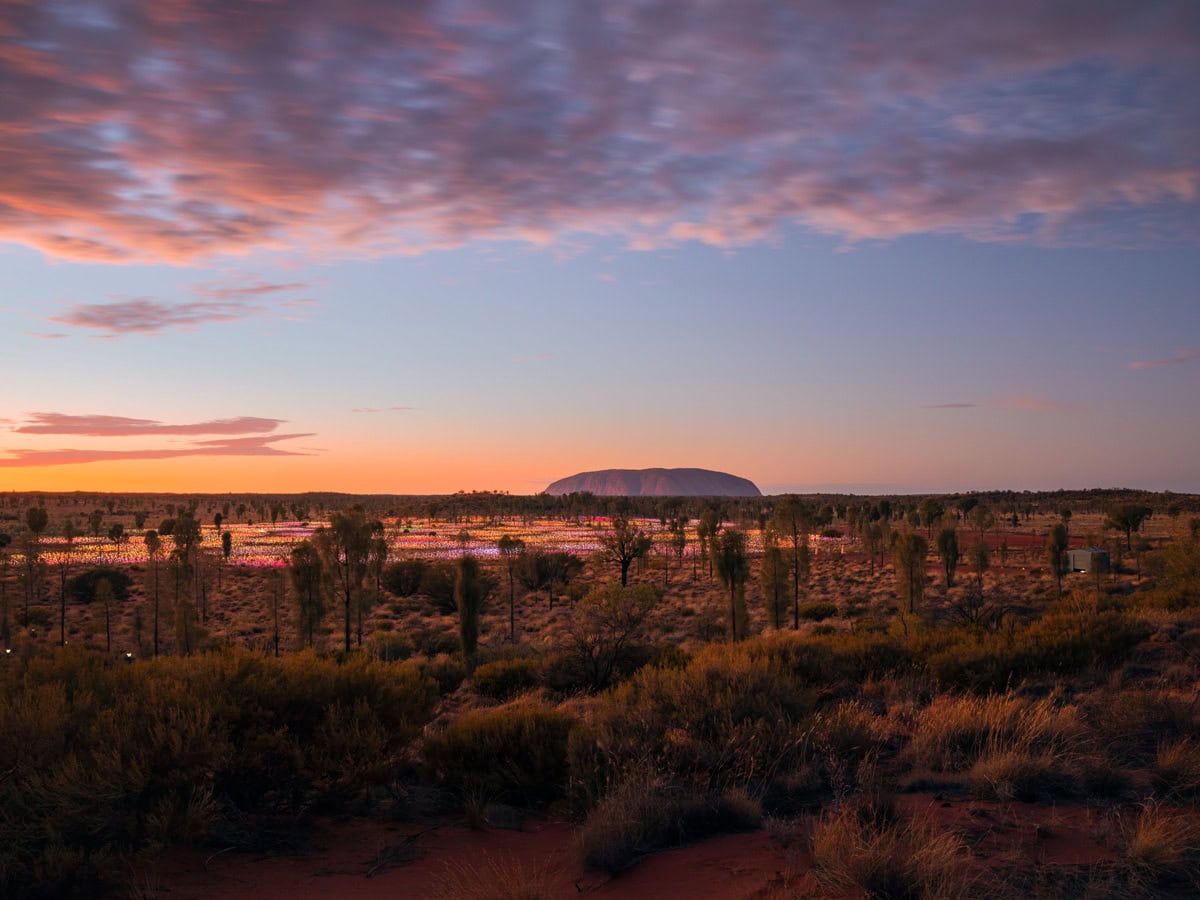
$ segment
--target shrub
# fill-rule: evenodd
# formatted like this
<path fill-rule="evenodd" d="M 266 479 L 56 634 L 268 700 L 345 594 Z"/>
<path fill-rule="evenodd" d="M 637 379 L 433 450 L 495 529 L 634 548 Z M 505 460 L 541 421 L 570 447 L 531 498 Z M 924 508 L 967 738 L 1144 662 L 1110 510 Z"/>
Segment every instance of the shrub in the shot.
<path fill-rule="evenodd" d="M 983 797 L 1004 801 L 1019 800 L 1028 802 L 1076 794 L 1080 788 L 1070 761 L 1048 752 L 1031 752 L 1015 749 L 990 752 L 981 757 L 970 770 L 969 779 L 976 793 Z"/>
<path fill-rule="evenodd" d="M 540 669 L 537 661 L 526 658 L 515 658 L 487 663 L 478 667 L 473 674 L 472 681 L 476 690 L 480 695 L 499 700 L 506 700 L 521 692 L 536 686 L 540 680 Z"/>
<path fill-rule="evenodd" d="M 467 676 L 467 670 L 460 656 L 444 653 L 440 653 L 432 657 L 421 657 L 410 660 L 406 663 L 417 672 L 432 679 L 436 683 L 439 693 L 445 695 L 458 689 Z"/>
<path fill-rule="evenodd" d="M 1153 779 L 1156 789 L 1165 795 L 1193 801 L 1200 796 L 1200 743 L 1185 739 L 1165 742 L 1158 749 L 1153 775 Z"/>
<path fill-rule="evenodd" d="M 737 788 L 709 795 L 693 787 L 669 787 L 656 778 L 643 772 L 624 777 L 600 802 L 588 817 L 578 836 L 579 848 L 586 868 L 614 875 L 630 867 L 642 856 L 653 851 L 718 834 L 757 828 L 762 818 L 759 804 Z"/>
<path fill-rule="evenodd" d="M 113 599 L 117 601 L 128 600 L 132 579 L 127 572 L 109 567 L 96 567 L 72 577 L 68 582 L 68 593 L 73 600 L 80 603 L 89 604 L 96 599 L 96 588 L 101 579 L 107 579 L 113 592 Z"/>
<path fill-rule="evenodd" d="M 421 586 L 422 580 L 428 565 L 424 559 L 403 559 L 388 565 L 384 570 L 382 577 L 382 585 L 390 592 L 399 597 L 409 597 L 417 593 Z"/>
<path fill-rule="evenodd" d="M 401 661 L 407 659 L 412 655 L 413 649 L 410 641 L 402 635 L 391 633 L 378 633 L 371 637 L 368 649 L 372 657 L 387 662 Z"/>
<path fill-rule="evenodd" d="M 535 803 L 553 800 L 563 792 L 567 776 L 567 740 L 575 718 L 548 706 L 528 701 L 520 701 L 501 707 L 468 712 L 450 724 L 444 731 L 427 736 L 424 747 L 425 763 L 434 777 L 467 793 L 482 794 L 494 799 L 518 803 Z"/>
<path fill-rule="evenodd" d="M 911 741 L 904 754 L 912 764 L 936 772 L 957 772 L 969 770 L 983 756 L 1016 752 L 1026 754 L 1044 752 L 1063 755 L 1085 732 L 1075 707 L 1057 705 L 1050 699 L 1032 701 L 1007 693 L 988 697 L 942 695 L 937 697 L 917 716 Z"/>
<path fill-rule="evenodd" d="M 433 712 L 434 685 L 418 673 L 359 657 L 342 665 L 304 653 L 276 661 L 240 650 L 114 665 L 98 654 L 70 647 L 50 655 L 4 666 L 0 694 L 0 756 L 9 768 L 0 786 L 0 894 L 59 893 L 77 882 L 90 894 L 125 867 L 122 857 L 148 847 L 200 841 L 222 817 L 239 813 L 297 810 L 316 802 L 328 806 L 354 799 L 365 787 L 390 780 L 396 755 Z"/>
<path fill-rule="evenodd" d="M 420 577 L 420 584 L 419 593 L 428 597 L 442 614 L 449 614 L 454 613 L 456 609 L 454 593 L 455 575 L 455 568 L 453 564 L 446 562 L 439 562 L 426 565 Z"/>
<path fill-rule="evenodd" d="M 1076 673 L 1098 662 L 1112 668 L 1122 664 L 1132 649 L 1150 634 L 1150 628 L 1144 622 L 1116 610 L 1095 614 L 1055 613 L 1010 634 L 996 632 L 981 636 L 967 631 L 944 632 L 927 638 L 917 651 L 925 657 L 928 671 L 945 685 L 979 691 L 1002 691 L 1019 680 L 1033 676 Z"/>
<path fill-rule="evenodd" d="M 966 898 L 978 890 L 966 843 L 959 835 L 919 821 L 896 822 L 850 803 L 838 809 L 825 813 L 814 825 L 810 838 L 814 875 L 822 882 L 843 889 L 857 889 L 869 897 L 911 898 Z"/>
<path fill-rule="evenodd" d="M 690 781 L 715 790 L 767 779 L 780 766 L 799 757 L 803 742 L 798 724 L 812 710 L 812 693 L 796 683 L 779 665 L 766 657 L 748 652 L 749 643 L 736 646 L 716 645 L 703 648 L 683 669 L 645 668 L 603 698 L 593 718 L 593 735 L 599 762 L 583 746 L 578 748 L 587 769 L 572 768 L 580 783 L 599 778 L 600 783 L 582 788 L 591 797 L 601 793 L 607 772 L 626 772 L 648 759 L 668 782 Z"/>
<path fill-rule="evenodd" d="M 1125 859 L 1131 881 L 1136 888 L 1147 893 L 1151 888 L 1178 885 L 1194 889 L 1200 881 L 1200 825 L 1193 814 L 1167 810 L 1151 804 L 1144 807 L 1126 831 Z"/>
<path fill-rule="evenodd" d="M 838 615 L 838 608 L 836 604 L 824 602 L 815 602 L 801 605 L 799 609 L 799 615 L 801 619 L 810 621 L 819 622 Z"/>

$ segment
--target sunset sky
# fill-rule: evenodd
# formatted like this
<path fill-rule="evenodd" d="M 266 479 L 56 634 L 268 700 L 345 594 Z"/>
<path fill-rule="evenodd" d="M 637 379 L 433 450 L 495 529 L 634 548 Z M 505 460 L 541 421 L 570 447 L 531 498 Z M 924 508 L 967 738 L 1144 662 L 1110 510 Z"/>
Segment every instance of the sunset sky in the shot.
<path fill-rule="evenodd" d="M 1105 487 L 1200 490 L 1200 3 L 1017 0 L 941 2 L 655 2 L 651 0 L 419 2 L 63 2 L 0 2 L 0 490 L 449 492 L 484 488 L 531 494 L 571 472 L 606 467 L 705 466 L 752 478 L 763 490 L 888 492 Z"/>

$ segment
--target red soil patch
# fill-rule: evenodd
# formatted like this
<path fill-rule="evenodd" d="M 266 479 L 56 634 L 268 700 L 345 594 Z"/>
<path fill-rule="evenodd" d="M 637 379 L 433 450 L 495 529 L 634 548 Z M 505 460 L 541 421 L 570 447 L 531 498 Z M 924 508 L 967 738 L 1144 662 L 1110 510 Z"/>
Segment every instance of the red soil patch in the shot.
<path fill-rule="evenodd" d="M 788 866 L 783 850 L 762 831 L 726 836 L 651 855 L 617 878 L 583 871 L 574 843 L 575 829 L 569 824 L 553 822 L 527 823 L 526 830 L 473 830 L 455 825 L 428 830 L 416 825 L 354 821 L 326 826 L 314 837 L 312 850 L 304 856 L 271 857 L 191 851 L 169 853 L 157 868 L 151 881 L 168 888 L 172 900 L 299 898 L 386 898 L 435 896 L 446 879 L 472 866 L 484 870 L 490 860 L 544 873 L 549 896 L 567 898 L 584 893 L 595 896 L 721 898 L 752 897 L 779 883 Z M 380 865 L 380 859 L 390 855 L 410 861 Z"/>

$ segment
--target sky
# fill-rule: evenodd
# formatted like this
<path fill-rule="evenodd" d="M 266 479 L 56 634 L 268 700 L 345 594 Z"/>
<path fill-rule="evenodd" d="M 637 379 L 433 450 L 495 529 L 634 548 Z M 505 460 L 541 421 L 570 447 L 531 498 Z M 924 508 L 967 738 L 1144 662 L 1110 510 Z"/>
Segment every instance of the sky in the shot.
<path fill-rule="evenodd" d="M 764 491 L 906 492 L 1117 487 L 1200 493 L 1200 5 L 1193 0 L 861 0 L 691 0 L 454 0 L 293 2 L 6 0 L 0 17 L 0 490 L 427 493 L 496 489 L 528 495 L 571 473 L 607 467 L 700 466 L 751 477 Z"/>

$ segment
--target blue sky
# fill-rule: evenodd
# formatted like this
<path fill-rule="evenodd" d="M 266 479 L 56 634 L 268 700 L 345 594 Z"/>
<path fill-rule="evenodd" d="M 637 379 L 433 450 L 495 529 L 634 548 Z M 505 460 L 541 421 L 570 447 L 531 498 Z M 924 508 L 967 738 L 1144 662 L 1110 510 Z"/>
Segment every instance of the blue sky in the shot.
<path fill-rule="evenodd" d="M 1 103 L 0 348 L 12 384 L 0 404 L 0 488 L 442 492 L 484 488 L 529 493 L 572 471 L 611 466 L 701 466 L 734 471 L 773 491 L 817 488 L 902 491 L 1119 486 L 1199 491 L 1200 371 L 1200 118 L 1191 95 L 1200 66 L 1200 13 L 1193 3 L 864 4 L 601 3 L 584 10 L 551 3 L 430 3 L 408 12 L 366 1 L 336 9 L 180 3 L 170 9 L 134 3 L 41 4 L 2 11 L 0 76 L 16 87 Z"/>

